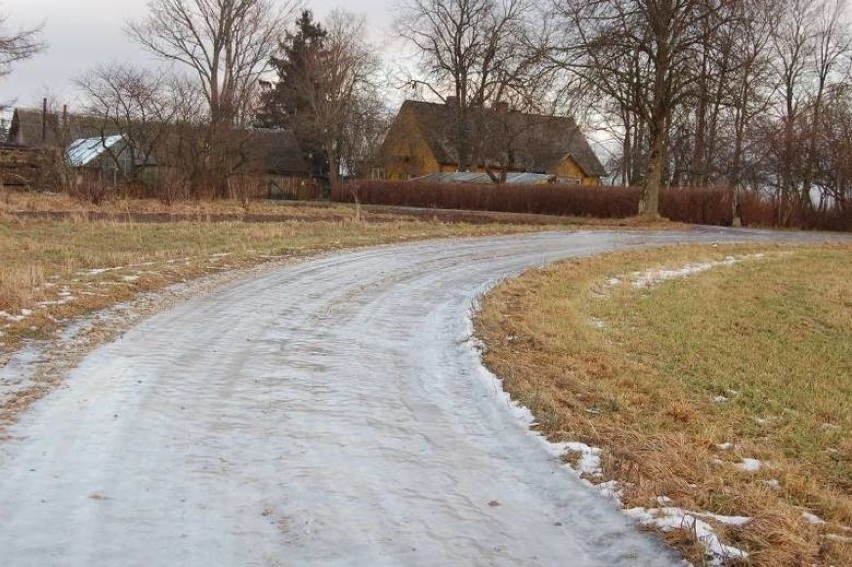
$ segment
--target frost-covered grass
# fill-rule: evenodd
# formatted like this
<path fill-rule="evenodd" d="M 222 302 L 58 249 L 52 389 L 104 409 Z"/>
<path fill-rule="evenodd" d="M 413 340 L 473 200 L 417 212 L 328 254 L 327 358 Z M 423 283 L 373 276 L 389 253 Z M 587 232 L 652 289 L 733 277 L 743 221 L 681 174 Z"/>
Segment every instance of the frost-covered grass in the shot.
<path fill-rule="evenodd" d="M 108 221 L 89 221 L 79 217 L 63 220 L 37 220 L 0 215 L 0 366 L 3 353 L 18 348 L 22 339 L 42 337 L 59 326 L 61 321 L 131 299 L 134 295 L 205 274 L 243 267 L 271 260 L 305 256 L 327 250 L 427 238 L 531 231 L 543 228 L 519 225 L 446 223 L 422 221 L 386 215 L 355 223 L 352 208 L 347 208 L 348 221 L 327 213 L 316 216 L 315 220 L 256 223 L 222 222 L 131 223 Z M 288 211 L 287 207 L 279 206 L 278 211 Z"/>
<path fill-rule="evenodd" d="M 601 449 L 602 476 L 586 475 L 594 483 L 618 481 L 603 493 L 618 490 L 625 507 L 667 532 L 665 536 L 695 562 L 702 563 L 708 550 L 741 550 L 758 565 L 847 564 L 852 560 L 852 361 L 852 247 L 845 244 L 801 247 L 674 247 L 570 261 L 500 285 L 484 301 L 477 324 L 478 336 L 488 345 L 484 359 L 516 400 L 531 408 L 542 431 L 554 442 L 581 442 Z M 715 529 L 718 543 L 709 536 L 697 543 L 695 521 L 686 526 L 682 518 L 697 518 Z M 643 510 L 659 509 L 661 498 L 682 513 L 651 520 Z M 741 523 L 719 522 L 713 515 L 749 518 Z M 646 276 L 661 273 L 673 275 L 664 279 Z"/>

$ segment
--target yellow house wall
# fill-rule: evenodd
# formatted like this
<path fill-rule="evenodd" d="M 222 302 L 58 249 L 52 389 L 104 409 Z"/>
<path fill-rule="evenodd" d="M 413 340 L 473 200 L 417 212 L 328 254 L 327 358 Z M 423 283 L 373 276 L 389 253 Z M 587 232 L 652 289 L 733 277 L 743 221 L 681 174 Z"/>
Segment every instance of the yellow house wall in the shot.
<path fill-rule="evenodd" d="M 439 172 L 444 173 L 454 172 L 458 170 L 457 164 L 439 164 L 421 133 L 414 116 L 409 112 L 401 112 L 392 126 L 382 147 L 382 164 L 384 177 L 393 180 L 403 180 Z M 600 185 L 600 178 L 586 175 L 574 159 L 568 156 L 547 172 L 559 177 L 578 178 L 583 186 Z M 484 167 L 478 166 L 471 169 L 482 174 L 486 171 Z"/>
<path fill-rule="evenodd" d="M 425 175 L 441 171 L 441 167 L 435 159 L 429 146 L 425 141 L 414 119 L 410 113 L 401 113 L 397 118 L 387 136 L 382 148 L 382 160 L 385 178 L 395 180 L 402 180 Z"/>
<path fill-rule="evenodd" d="M 600 184 L 600 179 L 597 177 L 593 177 L 586 175 L 582 169 L 573 158 L 569 156 L 560 161 L 558 165 L 547 173 L 555 174 L 559 177 L 579 178 L 582 185 L 591 186 Z"/>

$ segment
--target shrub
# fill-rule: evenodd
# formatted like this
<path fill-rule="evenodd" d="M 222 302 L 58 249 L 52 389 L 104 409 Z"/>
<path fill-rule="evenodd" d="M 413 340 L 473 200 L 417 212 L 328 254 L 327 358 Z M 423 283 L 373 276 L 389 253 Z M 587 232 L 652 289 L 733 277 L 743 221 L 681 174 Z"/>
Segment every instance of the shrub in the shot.
<path fill-rule="evenodd" d="M 625 218 L 634 214 L 638 206 L 640 193 L 638 189 L 615 187 L 592 187 L 561 185 L 488 185 L 374 181 L 360 180 L 354 192 L 350 184 L 345 184 L 332 193 L 331 200 L 341 202 L 355 202 L 354 193 L 362 204 L 378 204 L 409 207 L 433 208 L 582 216 L 592 216 L 604 218 Z"/>
<path fill-rule="evenodd" d="M 638 188 L 549 184 L 535 185 L 490 185 L 392 181 L 360 180 L 344 184 L 331 194 L 332 201 L 352 203 L 357 199 L 359 203 L 407 207 L 523 213 L 606 218 L 626 218 L 636 215 L 642 191 Z M 738 213 L 744 226 L 761 227 L 791 227 L 834 230 L 852 230 L 852 210 L 839 208 L 821 212 L 807 209 L 796 201 L 774 199 L 752 192 L 740 191 Z M 734 221 L 732 189 L 724 187 L 705 188 L 668 188 L 660 192 L 660 213 L 673 221 L 695 224 L 730 226 Z"/>

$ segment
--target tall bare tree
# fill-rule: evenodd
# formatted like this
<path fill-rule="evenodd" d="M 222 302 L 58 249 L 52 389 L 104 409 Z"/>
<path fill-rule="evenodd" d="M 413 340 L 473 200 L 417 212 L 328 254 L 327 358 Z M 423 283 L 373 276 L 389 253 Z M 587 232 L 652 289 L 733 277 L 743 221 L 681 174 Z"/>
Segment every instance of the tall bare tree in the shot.
<path fill-rule="evenodd" d="M 231 128 L 250 116 L 249 106 L 259 79 L 268 67 L 269 59 L 285 29 L 286 22 L 297 6 L 296 0 L 273 1 L 269 0 L 148 0 L 149 14 L 145 20 L 128 25 L 129 35 L 152 53 L 167 61 L 176 62 L 196 77 L 198 86 L 204 94 L 209 112 L 203 164 L 205 173 L 200 182 L 214 186 L 216 196 L 223 196 L 228 192 L 227 177 L 231 172 L 228 142 L 232 137 Z"/>
<path fill-rule="evenodd" d="M 125 144 L 123 151 L 127 152 L 133 168 L 121 170 L 128 180 L 136 180 L 144 167 L 151 163 L 156 149 L 161 146 L 178 110 L 175 91 L 168 76 L 159 72 L 118 64 L 112 64 L 95 68 L 76 81 L 85 98 L 85 110 L 91 115 L 100 119 L 100 133 L 106 152 L 118 164 L 120 159 L 106 143 L 108 136 L 119 134 L 124 138 Z"/>
<path fill-rule="evenodd" d="M 267 68 L 270 55 L 274 52 L 278 39 L 284 32 L 287 20 L 292 14 L 296 6 L 294 1 L 274 2 L 267 0 L 148 0 L 149 14 L 144 21 L 129 24 L 128 30 L 132 38 L 154 54 L 166 60 L 180 63 L 196 76 L 209 106 L 210 119 L 214 124 L 231 123 L 243 114 L 244 107 L 258 78 Z"/>
<path fill-rule="evenodd" d="M 813 31 L 813 51 L 810 61 L 814 83 L 811 107 L 811 117 L 806 150 L 804 173 L 802 181 L 802 200 L 807 206 L 812 205 L 810 195 L 819 160 L 819 142 L 826 95 L 832 84 L 835 77 L 841 81 L 847 78 L 844 71 L 848 71 L 849 58 L 852 53 L 852 37 L 849 21 L 843 17 L 848 4 L 845 0 L 819 0 L 814 8 L 812 27 Z M 846 63 L 846 67 L 838 75 L 837 70 Z"/>
<path fill-rule="evenodd" d="M 564 25 L 566 32 L 555 52 L 561 57 L 565 68 L 583 77 L 591 87 L 618 101 L 646 125 L 649 149 L 648 162 L 639 214 L 657 217 L 659 210 L 659 191 L 663 182 L 671 123 L 675 110 L 692 94 L 697 78 L 693 59 L 717 25 L 720 9 L 730 0 L 555 0 L 555 15 Z"/>
<path fill-rule="evenodd" d="M 532 37 L 529 18 L 534 15 L 532 0 L 406 0 L 402 5 L 402 14 L 397 23 L 398 33 L 414 47 L 419 61 L 419 75 L 410 79 L 408 84 L 425 86 L 431 94 L 455 108 L 457 133 L 453 136 L 460 170 L 467 170 L 474 162 L 472 109 L 481 108 L 491 103 L 508 102 L 517 107 L 528 106 L 547 89 L 541 88 L 546 72 L 541 65 L 542 48 Z"/>

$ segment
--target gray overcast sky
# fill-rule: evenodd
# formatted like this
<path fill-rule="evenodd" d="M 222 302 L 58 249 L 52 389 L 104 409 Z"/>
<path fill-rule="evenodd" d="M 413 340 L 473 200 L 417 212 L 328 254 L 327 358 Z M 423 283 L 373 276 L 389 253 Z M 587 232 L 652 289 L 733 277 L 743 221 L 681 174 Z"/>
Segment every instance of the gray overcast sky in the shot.
<path fill-rule="evenodd" d="M 7 17 L 6 30 L 31 27 L 44 22 L 44 38 L 48 45 L 47 51 L 30 60 L 16 64 L 10 75 L 0 79 L 0 102 L 23 106 L 37 106 L 44 95 L 75 106 L 77 94 L 71 81 L 96 65 L 114 62 L 155 63 L 147 54 L 127 39 L 123 32 L 125 21 L 144 17 L 148 0 L 0 0 L 0 12 Z M 393 0 L 309 0 L 302 3 L 321 19 L 332 9 L 339 8 L 366 15 L 372 41 L 383 41 L 389 33 L 393 18 L 391 11 Z"/>

